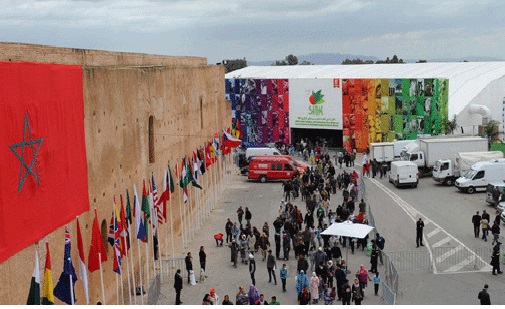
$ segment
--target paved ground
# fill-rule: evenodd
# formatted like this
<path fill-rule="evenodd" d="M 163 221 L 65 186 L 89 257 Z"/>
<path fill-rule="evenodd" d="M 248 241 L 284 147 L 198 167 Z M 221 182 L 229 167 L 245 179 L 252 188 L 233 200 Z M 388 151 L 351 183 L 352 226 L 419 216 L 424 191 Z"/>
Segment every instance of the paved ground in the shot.
<path fill-rule="evenodd" d="M 386 250 L 397 253 L 398 268 L 406 267 L 400 271 L 400 292 L 397 298 L 397 304 L 478 304 L 477 294 L 486 283 L 490 285 L 489 290 L 493 304 L 505 304 L 504 277 L 490 275 L 487 255 L 491 247 L 490 243 L 474 238 L 470 220 L 475 211 L 486 209 L 494 220 L 494 209 L 485 204 L 483 194 L 470 195 L 457 192 L 454 187 L 450 188 L 435 185 L 433 180 L 428 178 L 421 179 L 417 189 L 397 189 L 385 179 L 370 179 L 365 179 L 367 201 L 372 208 L 378 230 L 386 239 Z M 239 205 L 250 208 L 253 215 L 252 224 L 260 228 L 266 220 L 273 231 L 272 222 L 275 217 L 282 194 L 281 182 L 263 183 L 247 182 L 244 176 L 234 175 L 231 184 L 220 197 L 217 205 L 201 228 L 196 231 L 194 240 L 187 249 L 193 253 L 195 269 L 198 264 L 198 252 L 200 245 L 205 245 L 207 254 L 207 280 L 194 286 L 185 284 L 182 294 L 184 304 L 200 304 L 204 295 L 213 287 L 221 298 L 227 293 L 233 302 L 239 286 L 248 288 L 251 283 L 247 266 L 239 263 L 237 270 L 229 263 L 230 253 L 227 247 L 216 248 L 213 235 L 218 232 L 224 232 L 224 225 L 228 217 L 236 221 L 236 210 Z M 280 285 L 269 284 L 266 263 L 257 258 L 256 282 L 259 292 L 265 294 L 267 301 L 274 294 L 283 305 L 296 304 L 295 275 L 296 261 L 291 250 L 290 259 L 287 263 L 289 271 L 287 290 L 284 294 Z M 157 304 L 175 304 L 175 296 L 172 278 L 162 284 L 162 295 Z M 423 216 L 426 225 L 424 234 L 426 247 L 415 248 L 415 220 Z M 362 264 L 369 266 L 369 258 L 360 250 L 354 256 L 349 253 L 348 264 L 353 272 Z M 364 305 L 384 304 L 383 300 L 368 288 L 365 294 Z M 338 191 L 335 199 L 332 195 L 331 208 L 335 209 L 341 198 Z M 379 266 L 379 272 L 384 275 L 384 269 Z M 355 162 L 362 162 L 359 155 Z M 303 205 L 299 200 L 294 205 Z"/>
<path fill-rule="evenodd" d="M 265 221 L 269 223 L 271 231 L 273 231 L 272 223 L 276 216 L 282 195 L 282 186 L 280 182 L 271 182 L 263 184 L 254 182 L 247 182 L 244 176 L 234 175 L 231 184 L 224 192 L 220 198 L 217 208 L 213 210 L 205 223 L 195 234 L 195 240 L 190 243 L 188 249 L 194 256 L 193 265 L 199 268 L 198 253 L 200 245 L 205 245 L 207 256 L 207 272 L 208 278 L 202 283 L 197 283 L 194 287 L 185 282 L 181 298 L 184 303 L 194 305 L 201 304 L 204 295 L 213 287 L 222 300 L 227 293 L 233 302 L 239 286 L 243 286 L 247 291 L 251 283 L 247 265 L 241 264 L 239 259 L 238 267 L 234 268 L 230 262 L 230 251 L 228 247 L 216 247 L 213 235 L 218 232 L 224 232 L 224 226 L 227 218 L 237 221 L 236 211 L 238 206 L 249 207 L 253 216 L 252 225 L 261 229 Z M 265 262 L 261 261 L 261 255 L 256 256 L 257 269 L 255 277 L 258 290 L 265 295 L 268 302 L 274 294 L 282 305 L 297 304 L 297 298 L 295 286 L 296 261 L 292 249 L 290 259 L 286 262 L 289 273 L 287 284 L 287 292 L 283 294 L 278 272 L 282 261 L 278 262 L 277 272 L 278 286 L 268 282 L 268 275 Z M 353 256 L 349 251 L 348 264 L 349 268 L 353 273 L 358 269 L 360 264 L 370 267 L 369 259 L 364 252 L 357 250 Z M 175 292 L 173 288 L 173 281 L 171 277 L 169 281 L 165 281 L 161 289 L 162 295 L 157 304 L 175 304 Z M 363 304 L 384 304 L 380 296 L 373 296 L 373 287 L 369 286 L 365 293 L 365 298 Z M 332 210 L 337 207 L 337 201 L 341 202 L 341 197 L 338 191 L 330 202 Z M 293 203 L 305 209 L 304 203 L 298 199 Z M 275 253 L 275 247 L 272 234 L 270 240 Z M 383 269 L 379 266 L 379 272 L 384 273 Z"/>

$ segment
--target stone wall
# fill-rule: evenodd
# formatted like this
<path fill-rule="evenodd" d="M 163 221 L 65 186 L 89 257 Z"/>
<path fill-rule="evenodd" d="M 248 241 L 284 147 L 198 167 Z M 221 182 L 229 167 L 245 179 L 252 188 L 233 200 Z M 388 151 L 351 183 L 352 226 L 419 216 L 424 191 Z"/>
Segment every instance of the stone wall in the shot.
<path fill-rule="evenodd" d="M 112 52 L 63 49 L 23 45 L 17 52 L 14 48 L 17 44 L 0 44 L 1 59 L 6 60 L 5 46 L 9 46 L 12 61 L 26 61 L 83 64 L 83 71 L 85 136 L 88 167 L 88 178 L 90 210 L 80 216 L 86 262 L 91 238 L 91 230 L 95 207 L 106 239 L 113 206 L 113 196 L 118 202 L 121 193 L 124 199 L 127 188 L 133 208 L 133 184 L 137 186 L 138 194 L 142 194 L 142 180 L 149 180 L 153 171 L 158 189 L 161 195 L 163 174 L 169 163 L 175 179 L 175 163 L 181 164 L 183 155 L 191 155 L 194 150 L 210 140 L 213 134 L 230 125 L 231 108 L 224 98 L 224 70 L 222 66 L 207 66 L 205 58 L 155 56 Z M 33 269 L 35 244 L 21 251 L 0 265 L 0 273 L 3 280 L 0 290 L 0 304 L 25 304 Z M 55 286 L 62 270 L 64 239 L 64 226 L 39 241 L 39 252 L 42 287 L 45 256 L 45 239 L 50 242 L 53 280 Z M 113 251 L 107 242 L 108 261 L 102 264 L 104 276 L 107 304 L 115 304 L 116 298 L 115 274 L 112 270 Z M 169 257 L 163 249 L 161 258 L 182 256 L 179 204 L 180 193 L 176 186 L 172 209 L 174 237 L 177 244 L 176 252 L 169 252 Z M 101 300 L 100 275 L 97 271 L 89 275 L 90 297 L 91 305 Z M 76 235 L 76 220 L 67 223 L 72 237 L 72 255 L 74 267 L 79 274 Z M 153 116 L 154 164 L 149 161 L 149 117 Z M 78 304 L 85 304 L 81 279 L 75 287 Z M 132 246 L 137 279 L 139 267 L 136 240 Z M 159 230 L 164 244 L 169 225 L 164 223 Z M 125 295 L 127 301 L 126 259 L 123 263 Z M 196 206 L 193 195 L 192 200 L 193 210 Z M 53 54 L 45 54 L 49 48 Z M 146 246 L 142 243 L 142 255 Z M 80 61 L 77 54 L 84 55 Z M 150 240 L 148 248 L 153 248 Z"/>

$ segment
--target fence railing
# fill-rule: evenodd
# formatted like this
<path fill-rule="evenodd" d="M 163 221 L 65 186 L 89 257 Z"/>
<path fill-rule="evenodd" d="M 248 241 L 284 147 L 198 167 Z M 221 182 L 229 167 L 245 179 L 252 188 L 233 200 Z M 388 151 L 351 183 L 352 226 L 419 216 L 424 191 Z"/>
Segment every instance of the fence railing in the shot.
<path fill-rule="evenodd" d="M 181 269 L 181 276 L 184 278 L 188 278 L 185 265 L 185 258 L 183 257 L 179 257 L 181 258 L 177 258 L 162 260 L 162 264 L 163 274 L 164 278 L 168 278 L 169 280 L 173 280 L 177 269 Z"/>

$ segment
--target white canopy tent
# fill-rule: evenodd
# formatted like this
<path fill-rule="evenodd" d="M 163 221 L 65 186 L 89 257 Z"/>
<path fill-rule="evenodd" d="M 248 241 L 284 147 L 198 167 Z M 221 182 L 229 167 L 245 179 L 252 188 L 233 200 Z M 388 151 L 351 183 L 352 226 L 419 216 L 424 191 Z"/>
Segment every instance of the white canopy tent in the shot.
<path fill-rule="evenodd" d="M 320 234 L 325 235 L 333 235 L 351 237 L 362 238 L 366 237 L 367 234 L 375 228 L 365 224 L 354 223 L 348 220 L 344 222 L 338 223 L 334 223 L 327 228 L 327 229 Z"/>

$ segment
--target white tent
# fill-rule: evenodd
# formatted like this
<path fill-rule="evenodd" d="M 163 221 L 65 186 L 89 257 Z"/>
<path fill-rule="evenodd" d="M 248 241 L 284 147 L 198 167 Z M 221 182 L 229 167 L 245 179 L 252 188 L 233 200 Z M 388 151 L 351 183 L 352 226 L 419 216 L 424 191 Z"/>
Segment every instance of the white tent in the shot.
<path fill-rule="evenodd" d="M 346 221 L 339 223 L 334 223 L 327 228 L 327 229 L 320 234 L 325 235 L 333 235 L 351 237 L 362 238 L 366 237 L 367 234 L 375 228 L 365 224 L 354 223 L 351 221 Z"/>

